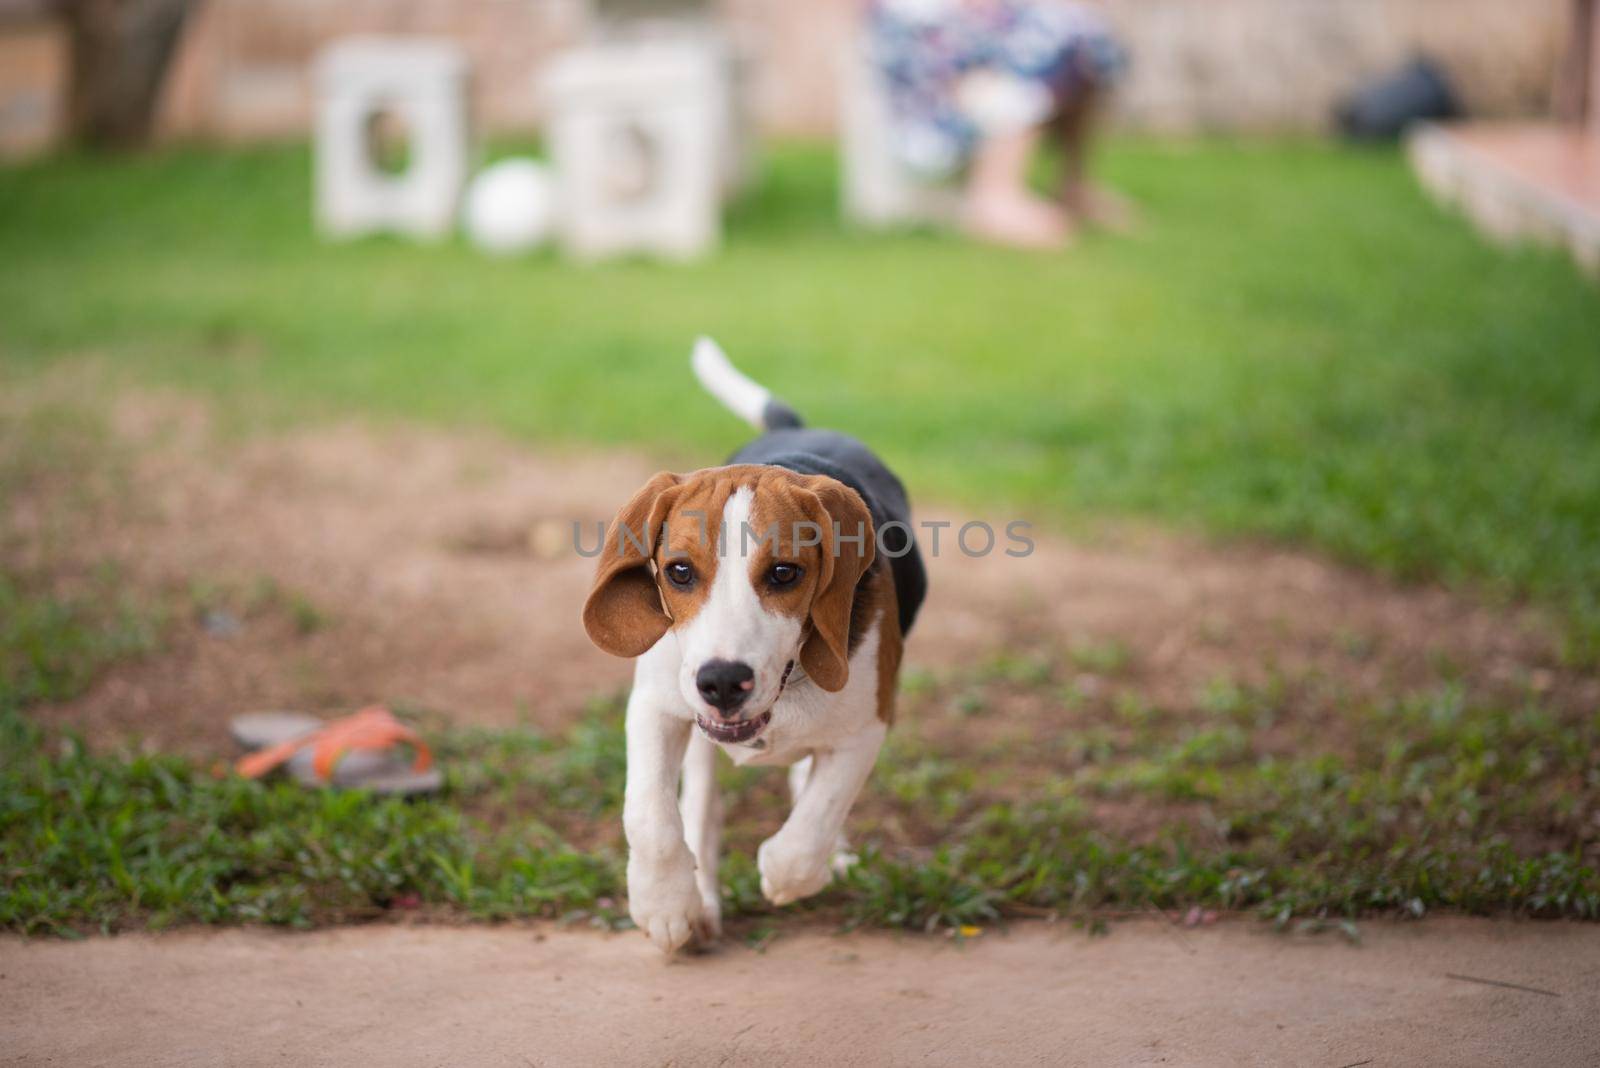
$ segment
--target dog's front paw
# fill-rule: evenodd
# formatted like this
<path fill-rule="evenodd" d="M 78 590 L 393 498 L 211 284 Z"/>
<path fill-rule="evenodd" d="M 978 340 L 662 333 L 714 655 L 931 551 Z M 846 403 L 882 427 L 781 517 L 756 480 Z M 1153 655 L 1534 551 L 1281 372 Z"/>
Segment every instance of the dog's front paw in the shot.
<path fill-rule="evenodd" d="M 628 868 L 629 910 L 633 922 L 662 952 L 671 953 L 683 947 L 695 936 L 707 937 L 709 932 L 700 893 L 696 883 L 693 859 L 685 849 L 682 857 L 670 862 L 651 864 L 630 859 Z"/>
<path fill-rule="evenodd" d="M 833 875 L 831 864 L 831 849 L 795 841 L 781 831 L 761 844 L 757 853 L 763 895 L 775 906 L 782 906 L 815 894 L 827 886 Z"/>

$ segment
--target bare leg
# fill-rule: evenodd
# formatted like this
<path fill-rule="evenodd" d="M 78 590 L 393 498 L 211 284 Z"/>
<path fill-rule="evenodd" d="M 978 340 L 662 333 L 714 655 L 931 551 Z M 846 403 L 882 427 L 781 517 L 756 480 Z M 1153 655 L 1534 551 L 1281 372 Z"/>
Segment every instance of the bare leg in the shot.
<path fill-rule="evenodd" d="M 969 174 L 963 209 L 965 227 L 972 236 L 995 243 L 1032 249 L 1053 249 L 1065 246 L 1071 235 L 1071 221 L 1061 207 L 1032 193 L 1027 186 L 1027 171 L 1042 134 L 1038 127 L 990 136 L 980 143 Z"/>
<path fill-rule="evenodd" d="M 1132 206 L 1124 197 L 1091 181 L 1088 176 L 1090 146 L 1102 94 L 1092 83 L 1086 83 L 1070 94 L 1051 126 L 1059 140 L 1063 154 L 1063 172 L 1059 195 L 1060 202 L 1074 217 L 1084 222 L 1119 231 L 1130 230 L 1136 223 L 1136 214 Z"/>
<path fill-rule="evenodd" d="M 723 813 L 722 802 L 717 788 L 715 765 L 717 750 L 715 745 L 696 730 L 691 734 L 683 766 L 683 783 L 679 806 L 687 845 L 695 859 L 696 881 L 702 905 L 702 915 L 695 932 L 700 941 L 709 942 L 720 936 L 720 886 L 718 876 Z"/>

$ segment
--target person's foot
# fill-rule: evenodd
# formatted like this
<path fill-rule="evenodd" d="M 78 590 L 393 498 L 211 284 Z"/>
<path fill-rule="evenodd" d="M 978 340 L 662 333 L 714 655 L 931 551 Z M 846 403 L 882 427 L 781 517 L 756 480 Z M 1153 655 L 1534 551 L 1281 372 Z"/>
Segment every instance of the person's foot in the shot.
<path fill-rule="evenodd" d="M 1119 233 L 1127 233 L 1136 230 L 1140 224 L 1139 212 L 1131 200 L 1117 192 L 1091 182 L 1078 182 L 1067 185 L 1062 194 L 1061 201 L 1067 212 L 1082 223 Z"/>
<path fill-rule="evenodd" d="M 969 200 L 963 214 L 963 226 L 968 235 L 985 242 L 1011 247 L 1038 250 L 1054 250 L 1067 246 L 1073 235 L 1073 223 L 1069 216 L 1059 205 L 1024 192 L 982 194 Z"/>

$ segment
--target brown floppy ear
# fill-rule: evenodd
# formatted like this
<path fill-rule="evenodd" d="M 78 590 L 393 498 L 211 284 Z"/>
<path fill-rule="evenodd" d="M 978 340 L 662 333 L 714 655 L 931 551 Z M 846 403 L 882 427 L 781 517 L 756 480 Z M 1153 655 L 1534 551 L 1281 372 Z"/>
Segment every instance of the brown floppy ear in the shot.
<path fill-rule="evenodd" d="M 665 611 L 651 569 L 654 547 L 674 489 L 683 482 L 682 476 L 662 471 L 651 478 L 623 507 L 608 528 L 598 561 L 594 581 L 582 613 L 583 624 L 592 642 L 601 649 L 618 657 L 637 657 L 647 651 L 665 634 L 671 622 Z"/>
<path fill-rule="evenodd" d="M 804 511 L 822 528 L 821 571 L 808 618 L 812 631 L 801 650 L 800 661 L 808 676 L 825 691 L 836 692 L 844 688 L 849 676 L 849 645 L 851 614 L 857 584 L 875 558 L 875 533 L 871 517 L 861 497 L 854 490 L 827 476 L 812 476 L 801 483 L 805 488 L 798 491 Z"/>

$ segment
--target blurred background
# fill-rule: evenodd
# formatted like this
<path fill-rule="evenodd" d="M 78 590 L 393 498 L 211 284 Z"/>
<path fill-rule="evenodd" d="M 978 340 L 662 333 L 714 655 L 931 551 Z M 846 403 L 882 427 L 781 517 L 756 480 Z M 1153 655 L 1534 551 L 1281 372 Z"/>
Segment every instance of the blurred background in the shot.
<path fill-rule="evenodd" d="M 1389 71 L 1420 50 L 1434 57 L 1454 75 L 1472 113 L 1488 117 L 1543 115 L 1551 109 L 1558 64 L 1570 46 L 1572 0 L 1535 0 L 1514 6 L 1485 0 L 1105 0 L 1099 4 L 1137 59 L 1114 105 L 1120 125 L 1161 132 L 1316 132 L 1327 128 L 1336 103 L 1362 82 Z M 312 63 L 320 48 L 349 34 L 437 35 L 459 44 L 472 64 L 472 112 L 487 133 L 537 132 L 546 113 L 537 82 L 542 66 L 591 32 L 598 8 L 627 8 L 574 0 L 372 0 L 335 4 L 296 0 L 170 0 L 128 5 L 129 14 L 100 16 L 147 23 L 144 59 L 160 73 L 129 77 L 127 110 L 151 107 L 151 135 L 158 140 L 205 138 L 239 141 L 304 137 L 311 128 L 314 101 Z M 769 0 L 730 0 L 709 6 L 754 58 L 749 105 L 763 134 L 825 136 L 837 130 L 837 60 L 858 29 L 861 5 L 854 0 L 825 0 L 800 6 Z M 73 24 L 120 5 L 7 0 L 0 7 L 5 102 L 0 108 L 0 144 L 13 154 L 55 143 L 72 129 Z M 672 5 L 637 3 L 633 8 L 649 13 Z"/>

